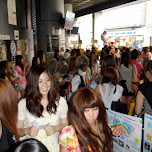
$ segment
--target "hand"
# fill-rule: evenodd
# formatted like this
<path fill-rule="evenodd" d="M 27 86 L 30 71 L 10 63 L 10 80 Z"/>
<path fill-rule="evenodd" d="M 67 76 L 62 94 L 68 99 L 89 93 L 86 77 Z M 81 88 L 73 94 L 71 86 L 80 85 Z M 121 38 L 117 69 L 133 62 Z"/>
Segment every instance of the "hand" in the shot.
<path fill-rule="evenodd" d="M 34 126 L 33 126 L 29 128 L 26 128 L 25 133 L 33 137 L 37 136 L 38 132 L 39 132 L 39 128 Z"/>
<path fill-rule="evenodd" d="M 48 125 L 48 127 L 47 125 L 45 129 L 44 129 L 47 135 L 50 136 L 54 134 L 56 132 L 55 127 L 56 126 L 52 126 Z"/>
<path fill-rule="evenodd" d="M 132 88 L 135 94 L 137 94 L 138 88 L 138 86 L 137 86 L 133 84 L 132 83 Z"/>
<path fill-rule="evenodd" d="M 115 126 L 111 126 L 111 130 L 113 135 L 116 136 L 123 136 L 124 133 L 122 128 L 120 126 L 116 125 Z"/>
<path fill-rule="evenodd" d="M 14 83 L 19 83 L 20 81 L 20 77 L 17 77 L 14 81 L 16 82 Z"/>
<path fill-rule="evenodd" d="M 25 61 L 24 66 L 24 67 L 28 67 L 26 66 L 28 65 Z"/>
<path fill-rule="evenodd" d="M 64 80 L 60 82 L 60 86 L 64 85 L 66 81 Z"/>
<path fill-rule="evenodd" d="M 94 77 L 93 77 L 90 79 L 91 83 L 94 79 Z"/>

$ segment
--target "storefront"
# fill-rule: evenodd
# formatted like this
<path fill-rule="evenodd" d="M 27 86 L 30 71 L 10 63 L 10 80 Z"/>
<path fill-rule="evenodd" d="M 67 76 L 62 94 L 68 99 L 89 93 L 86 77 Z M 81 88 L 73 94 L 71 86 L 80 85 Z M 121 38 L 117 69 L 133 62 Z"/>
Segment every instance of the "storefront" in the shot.
<path fill-rule="evenodd" d="M 107 31 L 108 42 L 109 44 L 114 41 L 117 47 L 118 46 L 126 46 L 134 48 L 137 48 L 141 50 L 143 46 L 149 46 L 150 44 L 150 40 L 152 36 L 151 32 L 152 30 L 152 1 L 149 0 L 145 1 L 137 1 L 124 5 L 112 8 L 95 13 L 94 26 L 94 31 L 93 30 L 93 26 L 92 14 L 91 14 L 77 18 L 74 25 L 79 27 L 79 32 L 82 42 L 82 43 L 81 47 L 85 49 L 86 47 L 90 47 L 92 43 L 91 42 L 93 35 L 93 31 L 94 33 L 94 39 L 98 41 L 99 49 L 102 49 L 104 43 L 101 38 L 103 31 Z"/>
<path fill-rule="evenodd" d="M 142 49 L 144 45 L 144 35 L 143 30 L 140 30 L 143 28 L 137 28 L 133 30 L 126 29 L 118 30 L 107 30 L 107 44 L 109 45 L 113 44 L 117 47 L 120 48 L 118 47 L 124 46 L 134 48 L 138 48 L 136 49 L 142 50 Z"/>

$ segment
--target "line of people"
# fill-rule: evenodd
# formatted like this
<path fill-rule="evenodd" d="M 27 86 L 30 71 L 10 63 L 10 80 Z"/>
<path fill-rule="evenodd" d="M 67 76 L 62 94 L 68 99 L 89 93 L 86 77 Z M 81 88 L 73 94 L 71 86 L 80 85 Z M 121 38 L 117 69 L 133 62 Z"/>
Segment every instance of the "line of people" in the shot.
<path fill-rule="evenodd" d="M 110 126 L 107 121 L 105 107 L 111 109 L 112 104 L 119 101 L 126 105 L 126 112 L 128 112 L 130 101 L 132 98 L 136 97 L 135 113 L 138 115 L 142 112 L 142 106 L 146 104 L 145 100 L 150 104 L 149 109 L 151 113 L 151 98 L 150 94 L 152 75 L 152 62 L 150 56 L 146 55 L 141 59 L 139 56 L 139 51 L 126 48 L 122 49 L 121 60 L 112 47 L 105 46 L 102 50 L 100 60 L 96 51 L 96 50 L 91 51 L 87 50 L 85 55 L 81 55 L 80 50 L 72 50 L 71 55 L 67 50 L 62 59 L 58 51 L 55 52 L 54 58 L 45 60 L 45 55 L 43 51 L 39 51 L 36 58 L 34 56 L 32 66 L 30 69 L 24 62 L 22 56 L 17 56 L 15 69 L 17 72 L 14 71 L 11 64 L 11 71 L 6 69 L 6 67 L 10 61 L 4 61 L 0 62 L 5 66 L 0 66 L 1 77 L 0 82 L 0 112 L 0 138 L 0 150 L 6 151 L 17 141 L 27 138 L 34 138 L 43 143 L 47 147 L 48 151 L 56 152 L 75 151 L 79 152 L 94 151 L 111 151 L 112 147 L 112 135 L 119 136 L 123 135 L 123 130 L 118 126 Z M 22 96 L 20 99 L 18 93 L 13 87 L 10 82 L 13 82 L 14 88 L 17 83 Z M 90 88 L 92 83 L 96 83 L 95 89 Z M 125 82 L 125 87 L 119 83 L 121 82 Z M 15 144 L 16 148 L 21 144 Z M 25 91 L 22 95 L 21 89 Z M 149 82 L 141 84 L 142 82 L 148 81 Z M 68 98 L 71 92 L 72 97 Z M 22 76 L 15 76 L 15 73 L 19 75 Z M 139 91 L 137 92 L 139 86 Z"/>

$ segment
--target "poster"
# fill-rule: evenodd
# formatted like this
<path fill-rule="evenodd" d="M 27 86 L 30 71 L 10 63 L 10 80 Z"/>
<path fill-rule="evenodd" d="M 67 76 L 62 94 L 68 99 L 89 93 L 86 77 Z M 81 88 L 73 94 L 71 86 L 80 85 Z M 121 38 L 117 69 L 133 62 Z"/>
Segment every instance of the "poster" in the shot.
<path fill-rule="evenodd" d="M 22 57 L 23 56 L 24 58 L 25 54 L 25 41 L 23 40 L 19 40 L 19 45 Z"/>
<path fill-rule="evenodd" d="M 19 30 L 14 30 L 14 40 L 19 40 Z"/>
<path fill-rule="evenodd" d="M 152 152 L 152 116 L 151 116 L 147 114 L 145 114 L 144 125 L 144 133 L 143 148 L 143 152 Z"/>
<path fill-rule="evenodd" d="M 113 152 L 139 152 L 141 151 L 141 147 L 142 131 L 142 119 L 140 118 L 135 117 L 122 114 L 115 112 L 111 110 L 107 110 L 108 120 L 109 118 L 109 123 L 112 125 L 118 125 L 123 129 L 124 133 L 125 134 L 121 137 L 113 137 Z"/>
<path fill-rule="evenodd" d="M 13 25 L 17 25 L 16 12 L 16 5 L 15 0 L 7 0 L 7 4 L 8 14 L 8 23 Z"/>
<path fill-rule="evenodd" d="M 54 51 L 59 49 L 59 37 L 57 35 L 52 35 L 51 37 L 52 47 L 53 53 Z"/>

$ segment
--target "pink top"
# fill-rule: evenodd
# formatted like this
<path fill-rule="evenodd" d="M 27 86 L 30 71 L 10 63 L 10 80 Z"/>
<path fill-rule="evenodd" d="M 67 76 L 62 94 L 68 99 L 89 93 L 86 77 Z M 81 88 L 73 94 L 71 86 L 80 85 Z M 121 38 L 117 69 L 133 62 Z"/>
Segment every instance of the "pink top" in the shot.
<path fill-rule="evenodd" d="M 140 80 L 140 74 L 141 70 L 143 67 L 142 63 L 141 65 L 137 60 L 131 60 L 131 63 L 135 65 L 137 69 L 138 75 L 137 74 L 138 80 Z"/>
<path fill-rule="evenodd" d="M 22 72 L 22 70 L 20 66 L 15 66 L 15 69 L 20 77 L 21 78 L 19 84 L 27 84 L 27 82 L 26 77 L 21 75 L 20 72 Z"/>

